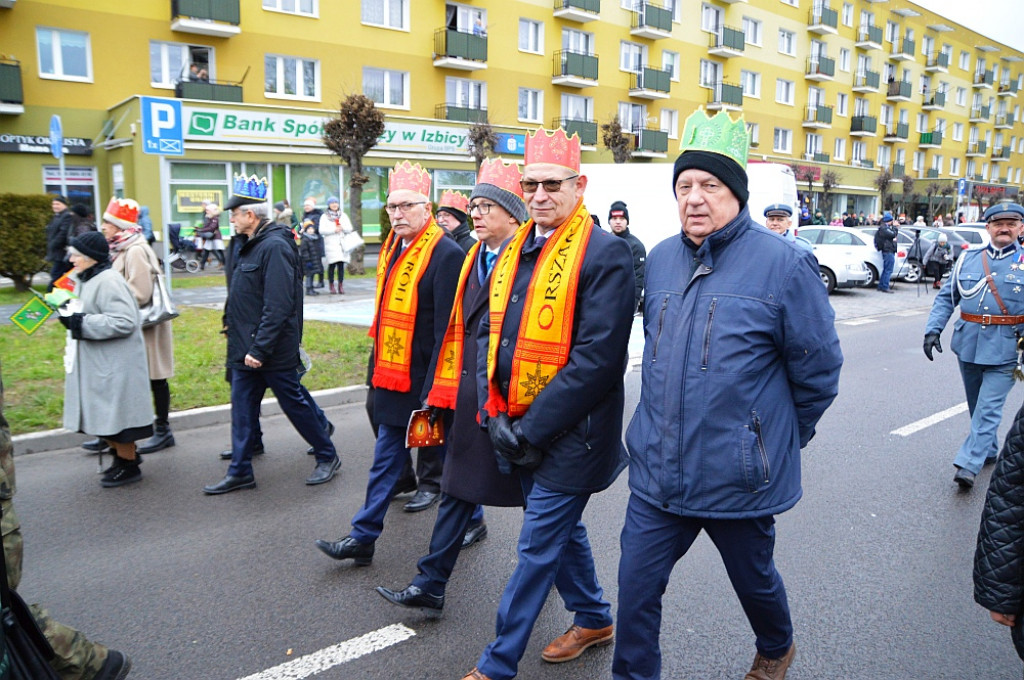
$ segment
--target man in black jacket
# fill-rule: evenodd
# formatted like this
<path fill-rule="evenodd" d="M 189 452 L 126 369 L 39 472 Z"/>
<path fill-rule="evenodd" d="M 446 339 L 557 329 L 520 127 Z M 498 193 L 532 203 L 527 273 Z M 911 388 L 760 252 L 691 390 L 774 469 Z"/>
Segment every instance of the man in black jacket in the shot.
<path fill-rule="evenodd" d="M 875 248 L 882 253 L 883 261 L 883 270 L 880 275 L 877 289 L 881 292 L 891 293 L 890 280 L 894 267 L 897 244 L 898 227 L 894 225 L 892 213 L 886 210 L 882 217 L 880 226 L 876 232 L 874 239 Z"/>
<path fill-rule="evenodd" d="M 232 424 L 232 458 L 226 476 L 218 483 L 204 487 L 204 492 L 213 495 L 255 487 L 251 460 L 257 435 L 260 401 L 267 388 L 271 389 L 293 426 L 314 449 L 317 465 L 305 484 L 314 485 L 330 481 L 342 464 L 327 431 L 322 428 L 315 405 L 300 386 L 297 371 L 300 367 L 299 348 L 302 332 L 302 287 L 296 247 L 290 230 L 269 220 L 269 205 L 266 199 L 266 180 L 241 182 L 236 178 L 235 194 L 227 204 L 236 232 L 235 238 L 244 239 L 236 252 L 224 317 L 227 335 L 227 366 L 231 375 Z"/>
<path fill-rule="evenodd" d="M 632 252 L 635 283 L 635 300 L 637 309 L 641 310 L 645 275 L 646 249 L 640 240 L 631 233 L 628 227 L 629 223 L 629 216 L 627 205 L 622 201 L 616 201 L 611 205 L 608 218 L 610 227 L 613 233 L 626 241 Z"/>
<path fill-rule="evenodd" d="M 71 266 L 66 257 L 66 249 L 69 244 L 70 239 L 74 234 L 74 229 L 76 222 L 74 214 L 68 209 L 68 199 L 61 195 L 54 195 L 51 204 L 54 215 L 45 228 L 45 232 L 47 240 L 46 258 L 51 264 L 50 281 L 47 291 L 52 290 L 53 282 L 60 278 L 63 274 L 70 270 Z"/>

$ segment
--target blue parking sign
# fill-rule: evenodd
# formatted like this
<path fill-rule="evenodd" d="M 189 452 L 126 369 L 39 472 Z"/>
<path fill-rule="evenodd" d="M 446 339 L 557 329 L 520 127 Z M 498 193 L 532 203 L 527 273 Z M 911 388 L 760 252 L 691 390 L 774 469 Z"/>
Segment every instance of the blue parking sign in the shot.
<path fill-rule="evenodd" d="M 174 156 L 184 156 L 183 119 L 183 109 L 179 100 L 141 96 L 143 137 L 142 141 L 143 153 Z"/>
<path fill-rule="evenodd" d="M 966 195 L 966 190 L 967 182 L 966 178 L 959 178 L 957 184 L 957 189 L 958 195 Z"/>

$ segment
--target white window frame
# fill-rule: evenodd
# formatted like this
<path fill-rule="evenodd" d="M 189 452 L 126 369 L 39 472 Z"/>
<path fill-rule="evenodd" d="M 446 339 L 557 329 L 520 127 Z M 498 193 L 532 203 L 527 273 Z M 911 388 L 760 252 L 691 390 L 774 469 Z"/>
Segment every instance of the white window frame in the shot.
<path fill-rule="evenodd" d="M 791 154 L 792 152 L 792 131 L 788 129 L 775 127 L 773 134 L 773 152 Z"/>
<path fill-rule="evenodd" d="M 544 53 L 544 23 L 530 19 L 524 18 L 519 18 L 518 50 L 525 53 L 543 55 Z M 526 39 L 527 44 L 524 48 L 524 28 L 527 32 Z"/>
<path fill-rule="evenodd" d="M 924 165 L 925 159 L 925 152 L 921 151 L 915 151 L 912 156 L 912 172 L 920 172 Z"/>
<path fill-rule="evenodd" d="M 746 124 L 751 146 L 755 147 L 759 146 L 759 123 L 748 123 Z"/>
<path fill-rule="evenodd" d="M 845 117 L 848 116 L 849 94 L 841 92 L 837 94 L 837 100 L 835 112 L 837 116 L 841 116 Z"/>
<path fill-rule="evenodd" d="M 623 40 L 620 43 L 620 61 L 619 65 L 620 71 L 631 73 L 640 73 L 647 64 L 647 46 L 629 41 Z"/>
<path fill-rule="evenodd" d="M 960 167 L 961 159 L 957 157 L 950 157 L 949 175 L 955 177 L 960 177 Z"/>
<path fill-rule="evenodd" d="M 853 23 L 854 9 L 852 3 L 843 3 L 842 7 L 841 18 L 842 25 L 848 27 L 852 27 Z"/>
<path fill-rule="evenodd" d="M 957 122 L 953 124 L 952 135 L 951 134 L 953 141 L 959 142 L 963 141 L 963 131 L 964 127 L 962 123 Z"/>
<path fill-rule="evenodd" d="M 758 100 L 761 96 L 761 74 L 753 71 L 741 70 L 740 75 L 741 87 L 743 91 L 744 97 L 757 98 Z"/>
<path fill-rule="evenodd" d="M 321 98 L 321 70 L 319 60 L 289 55 L 266 53 L 264 63 L 266 69 L 266 59 L 271 58 L 276 59 L 276 81 L 278 85 L 278 92 L 272 92 L 266 91 L 266 78 L 264 78 L 264 96 L 269 99 L 281 99 L 320 102 Z M 285 60 L 295 60 L 296 68 L 295 78 L 297 93 L 293 95 L 282 92 L 284 86 Z M 304 83 L 305 70 L 302 66 L 306 63 L 312 63 L 314 67 L 314 95 L 300 94 L 305 91 Z"/>
<path fill-rule="evenodd" d="M 179 81 L 189 80 L 189 67 L 191 63 L 191 48 L 197 48 L 206 50 L 208 54 L 208 64 L 209 76 L 211 80 L 215 80 L 214 67 L 214 48 L 210 46 L 176 42 L 155 40 L 150 40 L 150 73 L 152 77 L 152 46 L 160 46 L 160 63 L 162 74 L 165 80 L 155 81 L 151 79 L 150 86 L 157 89 L 173 89 Z M 169 51 L 171 47 L 183 49 L 186 53 L 180 72 L 173 74 L 169 69 Z"/>
<path fill-rule="evenodd" d="M 562 31 L 562 49 L 571 51 L 579 54 L 594 55 L 594 34 L 592 33 L 575 29 L 564 28 Z"/>
<path fill-rule="evenodd" d="M 39 26 L 36 30 L 36 47 L 38 70 L 38 76 L 42 79 L 93 83 L 93 68 L 91 50 L 91 38 L 90 33 L 83 31 L 78 31 L 62 28 Z M 66 34 L 77 34 L 85 37 L 86 71 L 86 76 L 68 75 L 64 73 L 63 55 L 61 48 L 61 36 Z M 52 48 L 51 59 L 54 69 L 54 73 L 43 73 L 42 68 L 41 50 L 42 46 L 38 38 L 42 32 L 50 32 Z"/>
<path fill-rule="evenodd" d="M 720 82 L 722 82 L 724 69 L 722 64 L 710 60 L 700 59 L 699 82 L 699 86 L 709 88 L 714 88 Z"/>
<path fill-rule="evenodd" d="M 639 104 L 632 102 L 619 102 L 617 109 L 620 124 L 623 130 L 632 133 L 639 129 L 645 129 L 647 124 L 647 109 L 646 105 Z"/>
<path fill-rule="evenodd" d="M 518 101 L 517 112 L 519 122 L 532 123 L 541 123 L 543 119 L 544 105 L 543 107 L 544 91 L 535 89 L 520 87 L 518 91 Z M 526 97 L 526 116 L 523 115 L 524 109 L 524 94 Z M 534 115 L 530 116 L 531 108 Z"/>
<path fill-rule="evenodd" d="M 385 101 L 374 101 L 377 106 L 383 108 L 408 110 L 410 107 L 410 73 L 406 71 L 402 71 L 364 66 L 362 70 L 362 91 L 366 96 L 370 96 L 366 91 L 366 80 L 368 73 L 373 72 L 380 73 L 383 77 L 383 94 Z M 399 103 L 387 101 L 387 97 L 391 90 L 391 80 L 397 77 L 402 80 L 402 87 L 403 101 Z"/>
<path fill-rule="evenodd" d="M 887 20 L 884 35 L 884 40 L 894 45 L 898 43 L 900 35 L 899 29 L 900 29 L 899 24 L 890 20 Z"/>
<path fill-rule="evenodd" d="M 848 48 L 842 47 L 844 48 L 839 48 L 838 57 L 838 67 L 840 71 L 846 72 L 850 72 L 851 52 Z"/>
<path fill-rule="evenodd" d="M 851 141 L 851 163 L 863 161 L 867 156 L 867 151 L 868 151 L 866 142 L 860 141 Z"/>
<path fill-rule="evenodd" d="M 401 4 L 400 11 L 401 15 L 398 19 L 399 23 L 395 25 L 390 9 L 390 0 L 361 0 L 360 18 L 363 25 L 394 30 L 409 32 L 410 28 L 409 24 L 410 0 L 398 0 Z M 383 23 L 377 23 L 364 19 L 366 4 L 379 4 L 384 18 Z"/>
<path fill-rule="evenodd" d="M 833 157 L 832 158 L 833 161 L 842 161 L 845 159 L 846 149 L 846 138 L 838 137 L 835 140 Z"/>
<path fill-rule="evenodd" d="M 743 16 L 741 25 L 744 35 L 745 43 L 750 45 L 762 47 L 763 22 L 749 17 Z"/>
<path fill-rule="evenodd" d="M 594 108 L 593 97 L 567 93 L 562 93 L 561 98 L 561 117 L 570 120 L 590 122 L 594 122 Z M 572 109 L 581 107 L 583 110 L 583 117 L 579 117 L 578 114 L 572 113 Z"/>
<path fill-rule="evenodd" d="M 917 113 L 915 123 L 916 123 L 915 132 L 926 132 L 928 129 L 928 113 Z"/>
<path fill-rule="evenodd" d="M 963 50 L 960 52 L 958 65 L 961 70 L 968 71 L 970 66 L 970 54 L 967 50 Z"/>
<path fill-rule="evenodd" d="M 681 60 L 679 52 L 667 50 L 662 50 L 662 70 L 671 70 L 670 80 L 676 82 L 680 81 Z"/>
<path fill-rule="evenodd" d="M 966 105 L 967 95 L 967 91 L 965 87 L 957 87 L 956 91 L 955 100 L 956 105 L 963 107 L 967 106 Z"/>
<path fill-rule="evenodd" d="M 796 36 L 795 32 L 780 28 L 778 34 L 779 38 L 778 53 L 789 56 L 796 56 Z M 788 46 L 788 51 L 784 48 Z"/>
<path fill-rule="evenodd" d="M 780 0 L 782 3 L 793 7 L 798 7 L 799 0 Z"/>
<path fill-rule="evenodd" d="M 487 82 L 449 76 L 445 80 L 445 102 L 460 107 L 474 109 L 485 109 L 487 105 Z"/>
<path fill-rule="evenodd" d="M 724 9 L 705 2 L 701 6 L 701 31 L 718 34 L 724 25 Z"/>
<path fill-rule="evenodd" d="M 881 143 L 877 148 L 876 155 L 876 167 L 882 168 L 883 167 L 889 167 L 891 162 L 891 147 Z"/>
<path fill-rule="evenodd" d="M 282 8 L 282 5 L 289 0 L 262 0 L 262 8 L 266 11 L 278 12 L 287 14 L 315 18 L 319 18 L 319 0 L 307 0 L 311 5 L 312 9 L 308 12 L 301 9 L 302 0 L 291 0 L 293 2 L 295 9 L 290 10 Z"/>
<path fill-rule="evenodd" d="M 823 145 L 823 139 L 822 135 L 815 133 L 805 133 L 805 153 L 811 154 L 822 153 Z"/>
<path fill-rule="evenodd" d="M 795 95 L 795 82 L 780 78 L 776 78 L 776 103 L 793 106 L 794 105 Z"/>
<path fill-rule="evenodd" d="M 668 138 L 673 139 L 678 139 L 678 111 L 673 109 L 662 109 L 660 112 L 660 130 L 667 133 Z"/>

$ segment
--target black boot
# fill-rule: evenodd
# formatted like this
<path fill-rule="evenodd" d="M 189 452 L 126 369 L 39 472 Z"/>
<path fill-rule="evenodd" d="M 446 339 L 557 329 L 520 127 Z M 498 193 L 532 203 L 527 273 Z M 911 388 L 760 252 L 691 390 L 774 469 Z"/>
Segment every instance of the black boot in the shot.
<path fill-rule="evenodd" d="M 104 476 L 101 480 L 101 486 L 106 488 L 117 487 L 136 482 L 141 480 L 140 459 L 136 452 L 135 459 L 130 461 L 119 457 L 115 457 L 115 464 L 110 473 Z"/>
<path fill-rule="evenodd" d="M 138 454 L 146 454 L 151 453 L 175 446 L 175 440 L 167 422 L 163 423 L 157 422 L 154 427 L 154 435 L 139 445 L 138 450 Z"/>

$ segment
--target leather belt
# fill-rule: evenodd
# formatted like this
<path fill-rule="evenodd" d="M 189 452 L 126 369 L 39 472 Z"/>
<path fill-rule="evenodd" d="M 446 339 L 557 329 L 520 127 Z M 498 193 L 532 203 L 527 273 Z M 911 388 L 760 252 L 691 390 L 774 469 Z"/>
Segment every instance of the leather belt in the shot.
<path fill-rule="evenodd" d="M 1024 315 L 980 315 L 961 312 L 961 318 L 966 321 L 970 322 L 979 323 L 983 325 L 1013 325 L 1024 324 Z"/>

